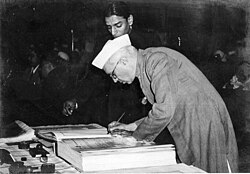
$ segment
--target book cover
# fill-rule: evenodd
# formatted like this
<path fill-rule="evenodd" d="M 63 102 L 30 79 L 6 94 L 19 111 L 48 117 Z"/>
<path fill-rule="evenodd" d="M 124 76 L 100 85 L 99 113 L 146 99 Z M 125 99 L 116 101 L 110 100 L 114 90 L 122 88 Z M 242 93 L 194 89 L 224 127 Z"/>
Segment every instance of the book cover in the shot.
<path fill-rule="evenodd" d="M 92 171 L 100 171 L 120 169 L 135 168 L 141 167 L 158 166 L 176 164 L 176 154 L 174 145 L 170 144 L 162 145 L 156 145 L 152 143 L 148 144 L 144 144 L 143 142 L 139 142 L 131 146 L 125 143 L 123 144 L 120 140 L 121 137 L 112 137 L 110 138 L 101 138 L 79 139 L 65 139 L 57 143 L 57 155 L 70 163 L 78 169 L 85 172 Z"/>

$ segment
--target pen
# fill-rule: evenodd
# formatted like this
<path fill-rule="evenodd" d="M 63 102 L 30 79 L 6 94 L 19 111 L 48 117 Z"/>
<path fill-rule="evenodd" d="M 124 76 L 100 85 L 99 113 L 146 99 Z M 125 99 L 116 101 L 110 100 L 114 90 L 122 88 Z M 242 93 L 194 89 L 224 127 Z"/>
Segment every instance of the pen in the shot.
<path fill-rule="evenodd" d="M 125 114 L 125 111 L 119 118 L 117 121 L 118 122 L 122 119 Z"/>
<path fill-rule="evenodd" d="M 118 119 L 116 122 L 116 124 L 112 125 L 112 127 L 116 125 L 117 123 L 118 122 L 122 119 L 125 114 L 125 111 Z M 111 133 L 111 132 L 108 127 L 108 131 L 107 134 Z"/>

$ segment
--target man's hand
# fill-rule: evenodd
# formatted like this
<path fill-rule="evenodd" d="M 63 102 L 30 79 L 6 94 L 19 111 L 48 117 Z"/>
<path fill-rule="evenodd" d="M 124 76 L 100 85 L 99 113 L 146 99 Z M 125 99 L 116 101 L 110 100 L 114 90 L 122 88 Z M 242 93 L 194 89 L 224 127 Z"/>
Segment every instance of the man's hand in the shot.
<path fill-rule="evenodd" d="M 71 99 L 73 100 L 69 100 L 65 102 L 64 101 L 63 107 L 62 114 L 66 116 L 68 116 L 72 115 L 74 110 L 78 108 L 78 107 L 77 103 L 75 99 Z"/>
<path fill-rule="evenodd" d="M 135 130 L 137 127 L 138 126 L 134 123 L 129 124 L 125 124 L 115 121 L 111 122 L 108 126 L 108 132 L 112 134 L 124 135 L 125 136 L 132 135 L 131 131 L 132 132 L 135 131 Z"/>
<path fill-rule="evenodd" d="M 111 132 L 116 129 L 125 129 L 126 125 L 127 124 L 123 124 L 119 122 L 115 121 L 111 122 L 108 126 L 108 132 Z"/>
<path fill-rule="evenodd" d="M 114 136 L 119 135 L 125 137 L 127 137 L 132 136 L 133 132 L 134 131 L 129 131 L 122 129 L 115 129 L 109 133 Z"/>

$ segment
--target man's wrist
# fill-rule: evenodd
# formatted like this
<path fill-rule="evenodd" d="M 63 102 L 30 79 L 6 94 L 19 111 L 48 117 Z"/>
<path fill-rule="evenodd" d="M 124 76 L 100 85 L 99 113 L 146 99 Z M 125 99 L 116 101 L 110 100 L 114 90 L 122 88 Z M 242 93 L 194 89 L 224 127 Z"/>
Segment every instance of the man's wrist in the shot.
<path fill-rule="evenodd" d="M 128 126 L 129 129 L 127 130 L 131 131 L 135 131 L 137 127 L 136 123 L 132 123 L 128 125 Z"/>

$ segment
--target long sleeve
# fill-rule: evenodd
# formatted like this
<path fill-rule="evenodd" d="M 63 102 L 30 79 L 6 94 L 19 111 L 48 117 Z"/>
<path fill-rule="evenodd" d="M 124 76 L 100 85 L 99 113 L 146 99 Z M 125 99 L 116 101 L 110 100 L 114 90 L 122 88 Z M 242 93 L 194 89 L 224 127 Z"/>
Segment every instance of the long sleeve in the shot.
<path fill-rule="evenodd" d="M 149 78 L 151 89 L 154 97 L 154 101 L 152 108 L 147 117 L 142 120 L 135 122 L 139 125 L 133 135 L 135 138 L 140 140 L 143 139 L 150 141 L 154 140 L 157 135 L 161 132 L 170 121 L 174 113 L 175 107 L 176 93 L 178 88 L 176 82 L 176 71 L 178 67 L 177 62 L 163 53 L 154 53 L 148 59 L 147 66 L 146 67 L 147 71 L 147 75 Z"/>

